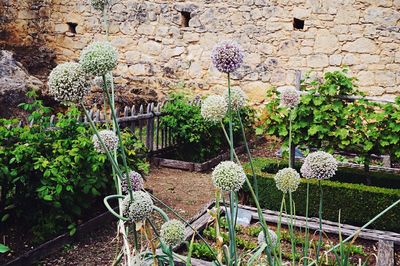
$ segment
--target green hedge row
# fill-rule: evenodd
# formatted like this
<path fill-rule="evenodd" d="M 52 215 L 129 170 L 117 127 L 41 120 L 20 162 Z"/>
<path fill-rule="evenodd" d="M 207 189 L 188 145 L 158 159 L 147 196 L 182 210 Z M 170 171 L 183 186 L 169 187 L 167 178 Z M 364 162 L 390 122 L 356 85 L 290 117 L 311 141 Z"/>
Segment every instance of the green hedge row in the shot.
<path fill-rule="evenodd" d="M 400 198 L 400 189 L 395 189 L 381 188 L 359 184 L 342 183 L 334 181 L 324 180 L 322 182 L 324 198 L 323 218 L 332 221 L 338 221 L 339 209 L 341 210 L 341 222 L 353 225 L 362 226 L 375 216 Z M 258 181 L 259 193 L 259 199 L 261 207 L 272 210 L 279 210 L 282 198 L 282 192 L 277 189 L 272 175 L 261 171 L 261 169 L 264 164 L 265 160 L 261 159 L 255 159 L 255 168 Z M 297 215 L 305 216 L 306 192 L 307 183 L 310 183 L 309 214 L 310 217 L 318 217 L 319 197 L 319 190 L 317 180 L 309 180 L 303 179 L 297 191 L 293 193 L 293 199 L 295 203 Z M 368 228 L 400 232 L 400 206 L 396 206 L 379 219 Z M 245 168 L 250 177 L 250 173 L 249 166 L 245 164 Z M 248 187 L 245 187 L 243 192 L 248 194 Z"/>
<path fill-rule="evenodd" d="M 369 185 L 380 187 L 391 188 L 396 189 L 400 189 L 400 175 L 391 173 L 381 172 L 370 172 L 366 173 L 363 169 L 357 169 L 346 167 L 340 167 L 336 174 L 331 180 L 349 183 L 367 184 L 369 178 Z M 270 158 L 258 158 L 258 163 L 260 167 L 261 171 L 268 173 L 275 173 L 281 169 L 289 166 L 287 160 L 276 159 Z M 301 162 L 296 162 L 295 169 L 299 171 L 301 166 Z"/>

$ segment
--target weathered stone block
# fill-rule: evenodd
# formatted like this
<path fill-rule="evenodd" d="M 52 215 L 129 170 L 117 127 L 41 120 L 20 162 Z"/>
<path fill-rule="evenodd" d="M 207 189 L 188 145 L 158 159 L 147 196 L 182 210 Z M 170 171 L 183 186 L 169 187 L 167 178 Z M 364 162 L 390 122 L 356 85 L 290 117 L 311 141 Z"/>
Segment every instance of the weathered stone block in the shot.
<path fill-rule="evenodd" d="M 314 49 L 316 53 L 326 53 L 330 54 L 337 50 L 339 46 L 338 40 L 337 37 L 326 30 L 323 30 L 318 32 L 315 39 Z"/>
<path fill-rule="evenodd" d="M 358 39 L 353 42 L 346 43 L 343 47 L 342 50 L 345 51 L 359 53 L 375 53 L 378 47 L 374 41 L 370 39 L 362 37 Z"/>
<path fill-rule="evenodd" d="M 315 68 L 321 68 L 325 67 L 329 65 L 329 60 L 327 55 L 323 54 L 319 54 L 315 55 L 311 55 L 307 57 L 307 61 L 308 67 Z"/>

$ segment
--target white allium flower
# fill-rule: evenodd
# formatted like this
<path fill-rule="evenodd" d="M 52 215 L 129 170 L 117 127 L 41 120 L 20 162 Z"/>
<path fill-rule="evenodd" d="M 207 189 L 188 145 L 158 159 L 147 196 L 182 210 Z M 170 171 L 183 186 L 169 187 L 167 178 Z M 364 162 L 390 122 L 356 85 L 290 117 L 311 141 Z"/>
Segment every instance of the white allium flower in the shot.
<path fill-rule="evenodd" d="M 211 95 L 206 98 L 202 103 L 201 108 L 201 114 L 203 118 L 207 121 L 214 123 L 217 123 L 221 121 L 226 115 L 228 108 L 227 102 L 225 101 L 224 97 L 217 95 Z"/>
<path fill-rule="evenodd" d="M 143 220 L 149 216 L 153 210 L 154 204 L 149 194 L 145 192 L 141 191 L 132 192 L 132 200 L 130 199 L 130 195 L 128 195 L 123 199 L 122 204 L 122 211 L 124 217 L 129 217 L 130 220 L 134 222 L 139 222 Z"/>
<path fill-rule="evenodd" d="M 245 174 L 242 167 L 234 162 L 230 161 L 225 161 L 218 164 L 212 173 L 212 178 L 214 185 L 224 191 L 237 191 L 241 189 L 246 178 Z"/>
<path fill-rule="evenodd" d="M 285 168 L 278 171 L 274 178 L 276 185 L 276 187 L 284 193 L 296 191 L 300 183 L 300 176 L 298 172 L 295 169 L 291 168 Z"/>
<path fill-rule="evenodd" d="M 104 11 L 105 6 L 107 6 L 109 1 L 110 0 L 91 0 L 91 5 L 92 5 L 94 9 L 102 11 L 103 9 Z"/>
<path fill-rule="evenodd" d="M 234 111 L 238 111 L 239 110 L 243 107 L 245 106 L 247 100 L 247 96 L 243 90 L 239 87 L 232 87 L 231 90 L 231 106 Z M 223 96 L 224 96 L 226 102 L 228 103 L 229 99 L 229 93 L 227 88 L 224 92 Z"/>
<path fill-rule="evenodd" d="M 98 87 L 102 89 L 104 89 L 104 85 L 103 78 L 102 76 L 98 76 L 93 79 L 93 84 Z M 108 89 L 111 88 L 111 83 L 113 82 L 111 73 L 107 73 L 105 76 L 106 84 L 106 86 Z"/>
<path fill-rule="evenodd" d="M 81 101 L 83 97 L 87 94 L 90 88 L 90 84 L 87 80 L 87 77 L 80 64 L 73 62 L 68 62 L 59 65 L 52 70 L 49 76 L 48 84 L 49 88 L 49 93 L 54 96 L 56 100 L 64 102 L 77 102 Z"/>
<path fill-rule="evenodd" d="M 275 246 L 277 244 L 277 240 L 278 238 L 276 234 L 273 230 L 269 229 L 268 230 L 272 246 Z M 258 236 L 258 245 L 262 245 L 262 244 L 266 243 L 264 235 L 264 233 L 265 232 L 261 231 Z"/>
<path fill-rule="evenodd" d="M 105 75 L 116 67 L 117 63 L 118 55 L 117 50 L 108 42 L 105 41 L 101 42 L 95 42 L 89 45 L 82 50 L 80 58 L 80 63 L 82 67 L 85 72 L 94 76 L 100 76 Z"/>
<path fill-rule="evenodd" d="M 290 108 L 292 108 L 297 107 L 300 102 L 300 93 L 296 88 L 292 87 L 285 87 L 280 90 L 280 104 L 285 107 Z"/>
<path fill-rule="evenodd" d="M 336 172 L 338 167 L 338 163 L 334 157 L 330 154 L 322 151 L 316 151 L 318 152 L 313 152 L 308 155 L 305 159 L 300 171 L 304 177 L 309 178 L 324 179 L 328 179 L 334 176 Z"/>
<path fill-rule="evenodd" d="M 98 132 L 98 133 L 100 137 L 109 151 L 113 151 L 117 149 L 118 148 L 119 140 L 115 133 L 113 131 L 109 130 L 102 130 Z M 101 144 L 101 143 L 96 134 L 94 134 L 92 138 L 92 140 L 94 147 L 96 151 L 102 153 L 107 153 L 107 149 L 106 151 Z"/>
<path fill-rule="evenodd" d="M 141 266 L 145 265 L 143 261 L 140 256 L 141 255 L 134 255 L 132 256 L 131 257 L 131 265 L 134 266 Z"/>
<path fill-rule="evenodd" d="M 144 187 L 144 181 L 141 175 L 135 171 L 130 171 L 128 177 L 130 181 L 131 185 L 132 191 L 138 191 L 143 189 Z M 127 194 L 129 189 L 129 185 L 127 181 L 126 175 L 124 175 L 124 178 L 121 183 L 122 191 L 125 194 Z"/>
<path fill-rule="evenodd" d="M 185 235 L 185 227 L 183 223 L 178 220 L 174 219 L 164 223 L 161 227 L 160 235 L 161 239 L 166 245 L 171 246 L 175 246 L 179 244 L 184 241 Z"/>

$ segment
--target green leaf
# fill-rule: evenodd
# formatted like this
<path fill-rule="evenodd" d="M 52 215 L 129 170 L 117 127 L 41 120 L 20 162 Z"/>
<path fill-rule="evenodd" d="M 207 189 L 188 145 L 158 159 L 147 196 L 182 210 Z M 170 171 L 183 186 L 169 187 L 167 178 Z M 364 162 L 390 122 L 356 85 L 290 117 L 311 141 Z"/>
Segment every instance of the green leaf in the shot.
<path fill-rule="evenodd" d="M 11 249 L 9 247 L 3 244 L 0 244 L 0 253 L 5 253 L 9 251 Z"/>

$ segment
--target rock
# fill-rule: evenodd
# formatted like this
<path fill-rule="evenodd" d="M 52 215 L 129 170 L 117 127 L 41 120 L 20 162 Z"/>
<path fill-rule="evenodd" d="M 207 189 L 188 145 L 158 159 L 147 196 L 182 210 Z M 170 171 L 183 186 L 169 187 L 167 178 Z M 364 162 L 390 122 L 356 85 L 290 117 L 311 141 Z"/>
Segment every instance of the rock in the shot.
<path fill-rule="evenodd" d="M 371 7 L 367 9 L 366 8 L 364 19 L 366 23 L 371 23 L 379 25 L 390 26 L 394 26 L 400 18 L 400 12 L 394 9 L 388 8 L 375 7 Z"/>
<path fill-rule="evenodd" d="M 44 84 L 37 78 L 30 75 L 26 69 L 22 65 L 22 64 L 15 60 L 12 52 L 4 50 L 0 50 L 0 117 L 9 117 L 13 116 L 16 111 L 18 111 L 18 104 L 28 101 L 27 100 L 26 94 L 28 90 L 33 88 L 42 89 L 44 88 Z"/>
<path fill-rule="evenodd" d="M 314 47 L 315 52 L 318 53 L 326 53 L 330 54 L 334 52 L 338 47 L 339 45 L 337 37 L 335 35 L 331 34 L 326 30 L 322 30 L 324 31 L 319 31 L 316 36 Z"/>
<path fill-rule="evenodd" d="M 339 9 L 335 19 L 335 23 L 340 24 L 351 24 L 358 23 L 359 19 L 360 11 L 350 7 L 346 8 L 341 8 Z"/>
<path fill-rule="evenodd" d="M 395 84 L 395 80 L 396 76 L 394 73 L 386 71 L 380 71 L 375 73 L 375 80 L 377 85 L 384 86 L 392 86 Z"/>
<path fill-rule="evenodd" d="M 324 54 L 319 54 L 317 55 L 311 55 L 307 57 L 307 61 L 308 67 L 315 68 L 322 68 L 328 66 L 329 63 L 328 56 Z"/>
<path fill-rule="evenodd" d="M 366 38 L 363 37 L 358 39 L 353 42 L 346 43 L 343 47 L 342 50 L 344 51 L 360 53 L 375 53 L 377 49 L 377 46 L 373 40 Z"/>
<path fill-rule="evenodd" d="M 369 86 L 374 85 L 375 80 L 374 77 L 374 72 L 368 71 L 360 71 L 357 76 L 358 82 L 359 85 L 364 86 Z"/>

